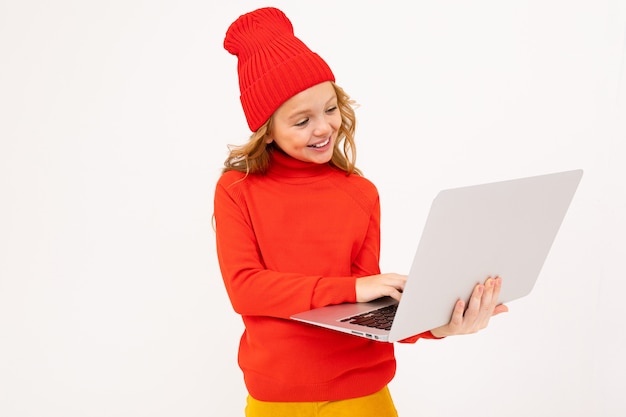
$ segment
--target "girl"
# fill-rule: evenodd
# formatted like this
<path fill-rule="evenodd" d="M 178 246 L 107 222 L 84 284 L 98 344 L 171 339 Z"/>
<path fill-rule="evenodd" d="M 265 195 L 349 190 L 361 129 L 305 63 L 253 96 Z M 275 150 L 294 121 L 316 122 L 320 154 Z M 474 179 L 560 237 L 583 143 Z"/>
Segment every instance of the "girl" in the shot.
<path fill-rule="evenodd" d="M 391 273 L 381 274 L 379 268 L 380 232 L 380 208 L 377 190 L 355 166 L 355 117 L 350 98 L 335 82 L 334 75 L 325 61 L 294 36 L 291 22 L 279 9 L 262 8 L 241 16 L 228 29 L 224 43 L 225 49 L 237 56 L 241 104 L 252 135 L 247 144 L 231 149 L 215 191 L 214 207 L 218 257 L 224 282 L 234 310 L 241 315 L 245 325 L 239 348 L 239 362 L 249 394 L 246 410 L 246 416 L 397 416 L 387 386 L 396 371 L 393 344 L 377 342 L 291 321 L 289 315 L 313 308 L 347 302 L 365 302 L 384 296 L 400 298 L 406 279 L 405 275 Z M 490 316 L 507 310 L 505 306 L 496 304 L 502 280 L 495 278 L 477 286 L 468 304 L 458 300 L 450 324 L 402 341 L 414 342 L 421 338 L 434 338 L 475 332 L 487 326 Z"/>

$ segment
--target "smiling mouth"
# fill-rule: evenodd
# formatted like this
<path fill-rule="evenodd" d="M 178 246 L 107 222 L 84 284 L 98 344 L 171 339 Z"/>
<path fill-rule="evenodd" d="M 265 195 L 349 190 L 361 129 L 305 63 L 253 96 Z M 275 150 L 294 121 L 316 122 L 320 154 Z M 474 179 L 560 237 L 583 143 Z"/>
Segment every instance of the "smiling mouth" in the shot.
<path fill-rule="evenodd" d="M 322 148 L 329 144 L 330 142 L 330 138 L 329 138 L 323 142 L 316 144 L 310 145 L 307 147 L 314 148 Z"/>

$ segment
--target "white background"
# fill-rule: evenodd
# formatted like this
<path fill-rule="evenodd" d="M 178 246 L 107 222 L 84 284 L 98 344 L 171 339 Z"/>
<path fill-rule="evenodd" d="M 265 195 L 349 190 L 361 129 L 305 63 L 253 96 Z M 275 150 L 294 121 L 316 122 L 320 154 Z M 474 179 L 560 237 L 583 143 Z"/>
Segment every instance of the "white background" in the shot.
<path fill-rule="evenodd" d="M 239 103 L 235 59 L 222 48 L 223 34 L 235 17 L 268 3 L 257 1 L 56 1 L 0 0 L 0 415 L 4 417 L 179 416 L 242 416 L 246 393 L 235 357 L 242 322 L 229 306 L 217 265 L 211 221 L 213 189 L 229 143 L 244 143 L 249 134 Z M 297 35 L 329 62 L 339 82 L 358 102 L 358 166 L 380 187 L 383 215 L 382 270 L 407 273 L 430 202 L 438 189 L 583 167 L 586 173 L 532 295 L 510 304 L 511 313 L 496 318 L 482 334 L 397 347 L 399 370 L 391 388 L 401 416 L 624 416 L 623 377 L 626 372 L 626 339 L 624 322 L 626 206 L 626 4 L 624 0 L 448 1 L 335 1 L 274 1 L 293 21 Z"/>

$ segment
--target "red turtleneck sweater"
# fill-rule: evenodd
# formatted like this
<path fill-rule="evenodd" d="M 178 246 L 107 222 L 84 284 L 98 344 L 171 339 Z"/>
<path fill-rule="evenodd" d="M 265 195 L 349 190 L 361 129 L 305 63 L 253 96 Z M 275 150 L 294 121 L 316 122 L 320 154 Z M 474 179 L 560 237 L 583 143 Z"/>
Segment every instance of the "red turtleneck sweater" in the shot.
<path fill-rule="evenodd" d="M 395 361 L 392 344 L 373 341 L 292 321 L 290 315 L 313 308 L 334 304 L 356 301 L 355 281 L 358 277 L 379 274 L 380 210 L 377 190 L 371 182 L 358 175 L 350 175 L 327 164 L 321 165 L 301 162 L 275 150 L 267 175 L 246 175 L 232 170 L 222 175 L 216 187 L 214 205 L 218 257 L 224 282 L 234 310 L 242 316 L 246 328 L 240 342 L 239 361 L 250 396 L 263 401 L 321 401 L 347 399 L 371 394 L 383 388 L 395 374 Z M 433 338 L 428 331 L 407 341 L 413 342 L 420 337 Z"/>

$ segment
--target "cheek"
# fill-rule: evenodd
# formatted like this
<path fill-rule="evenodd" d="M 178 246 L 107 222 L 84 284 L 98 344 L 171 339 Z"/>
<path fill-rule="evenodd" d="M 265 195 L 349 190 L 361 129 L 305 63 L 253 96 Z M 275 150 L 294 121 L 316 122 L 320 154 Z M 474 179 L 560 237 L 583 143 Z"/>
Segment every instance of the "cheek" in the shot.
<path fill-rule="evenodd" d="M 285 135 L 275 140 L 276 144 L 280 146 L 284 150 L 293 149 L 297 149 L 305 147 L 307 146 L 309 136 L 299 133 L 290 133 L 292 134 Z"/>
<path fill-rule="evenodd" d="M 338 131 L 341 126 L 342 122 L 342 118 L 340 113 L 336 113 L 338 114 L 333 118 L 332 125 L 335 130 Z"/>

